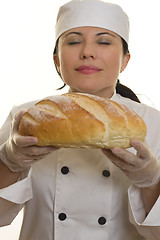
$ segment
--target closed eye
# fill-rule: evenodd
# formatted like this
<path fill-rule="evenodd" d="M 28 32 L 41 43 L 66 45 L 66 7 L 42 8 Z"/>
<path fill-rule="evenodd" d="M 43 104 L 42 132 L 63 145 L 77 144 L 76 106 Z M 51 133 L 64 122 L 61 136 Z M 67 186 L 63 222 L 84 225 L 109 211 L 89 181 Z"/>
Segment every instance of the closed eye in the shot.
<path fill-rule="evenodd" d="M 110 42 L 102 41 L 98 41 L 98 44 L 105 45 L 110 45 L 111 43 Z"/>
<path fill-rule="evenodd" d="M 67 45 L 74 45 L 82 43 L 79 41 L 71 41 L 67 43 L 69 44 Z"/>

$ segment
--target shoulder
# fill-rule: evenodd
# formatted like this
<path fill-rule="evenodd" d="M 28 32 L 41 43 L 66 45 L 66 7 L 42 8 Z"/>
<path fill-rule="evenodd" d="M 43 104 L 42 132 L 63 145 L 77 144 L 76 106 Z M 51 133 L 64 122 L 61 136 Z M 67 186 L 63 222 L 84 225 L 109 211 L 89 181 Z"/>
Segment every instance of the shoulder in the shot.
<path fill-rule="evenodd" d="M 28 102 L 18 105 L 14 106 L 11 111 L 13 117 L 15 115 L 20 111 L 23 110 L 27 110 L 32 107 L 36 104 L 36 102 L 40 101 L 38 100 L 39 99 Z"/>
<path fill-rule="evenodd" d="M 145 120 L 150 119 L 157 117 L 159 120 L 160 118 L 160 111 L 156 109 L 153 107 L 151 107 L 145 104 L 136 102 L 130 99 L 123 97 L 118 94 L 116 94 L 113 98 L 112 100 L 117 102 L 117 103 L 126 105 L 129 108 L 134 111 L 139 115 Z"/>
<path fill-rule="evenodd" d="M 117 103 L 126 105 L 129 108 L 134 111 L 140 116 L 142 117 L 147 127 L 147 133 L 146 140 L 151 148 L 156 154 L 159 160 L 160 158 L 160 130 L 159 132 L 160 126 L 160 111 L 154 108 L 144 104 L 132 101 L 132 100 L 119 96 L 121 95 L 116 94 L 116 96 L 112 100 L 117 102 Z"/>

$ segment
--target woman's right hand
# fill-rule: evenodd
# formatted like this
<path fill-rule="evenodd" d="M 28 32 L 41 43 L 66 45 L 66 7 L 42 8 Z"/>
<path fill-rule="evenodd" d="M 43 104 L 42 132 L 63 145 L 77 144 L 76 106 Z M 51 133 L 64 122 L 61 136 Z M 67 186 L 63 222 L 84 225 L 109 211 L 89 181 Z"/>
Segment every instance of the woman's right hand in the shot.
<path fill-rule="evenodd" d="M 35 145 L 37 143 L 38 139 L 34 137 L 28 136 L 23 136 L 19 134 L 19 123 L 25 112 L 25 111 L 21 110 L 14 118 L 12 123 L 10 136 L 8 140 L 5 144 L 5 150 L 7 159 L 7 163 L 5 163 L 12 171 L 16 172 L 23 171 L 24 169 L 29 167 L 38 160 L 42 159 L 50 153 L 54 151 L 59 148 L 53 146 L 39 147 Z"/>

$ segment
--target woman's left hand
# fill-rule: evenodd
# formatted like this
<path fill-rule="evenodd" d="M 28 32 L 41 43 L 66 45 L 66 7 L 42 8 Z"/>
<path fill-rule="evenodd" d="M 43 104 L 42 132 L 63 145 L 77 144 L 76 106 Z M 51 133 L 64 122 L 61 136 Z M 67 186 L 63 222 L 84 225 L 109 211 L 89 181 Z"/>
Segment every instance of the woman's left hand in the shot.
<path fill-rule="evenodd" d="M 137 151 L 136 155 L 130 152 L 125 149 L 119 148 L 117 147 L 110 150 L 104 149 L 102 150 L 105 155 L 117 166 L 122 170 L 135 185 L 142 188 L 151 186 L 159 182 L 160 180 L 160 164 L 154 155 L 149 148 L 146 143 L 143 143 L 135 139 L 134 138 L 131 142 L 132 147 Z"/>

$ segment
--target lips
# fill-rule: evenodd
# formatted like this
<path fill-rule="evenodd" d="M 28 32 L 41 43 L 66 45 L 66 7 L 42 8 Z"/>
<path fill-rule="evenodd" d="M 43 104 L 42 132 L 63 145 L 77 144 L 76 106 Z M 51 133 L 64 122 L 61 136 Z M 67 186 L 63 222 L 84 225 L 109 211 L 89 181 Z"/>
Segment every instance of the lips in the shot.
<path fill-rule="evenodd" d="M 88 66 L 82 65 L 84 66 L 81 66 L 75 69 L 77 71 L 83 74 L 91 74 L 96 73 L 102 70 L 102 69 L 99 68 L 95 66 Z"/>

